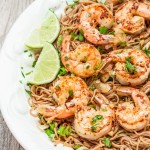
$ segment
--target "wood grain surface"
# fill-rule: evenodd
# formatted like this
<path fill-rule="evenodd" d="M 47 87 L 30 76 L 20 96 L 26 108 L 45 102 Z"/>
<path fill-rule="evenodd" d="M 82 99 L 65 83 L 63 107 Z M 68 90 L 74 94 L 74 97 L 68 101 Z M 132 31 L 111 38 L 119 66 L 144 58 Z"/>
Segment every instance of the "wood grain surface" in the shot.
<path fill-rule="evenodd" d="M 0 0 L 0 50 L 2 46 L 2 45 L 7 34 L 13 24 L 18 17 L 28 5 L 32 3 L 35 0 Z M 16 140 L 11 133 L 7 127 L 7 126 L 0 112 L 0 150 L 23 150 L 23 149 Z"/>

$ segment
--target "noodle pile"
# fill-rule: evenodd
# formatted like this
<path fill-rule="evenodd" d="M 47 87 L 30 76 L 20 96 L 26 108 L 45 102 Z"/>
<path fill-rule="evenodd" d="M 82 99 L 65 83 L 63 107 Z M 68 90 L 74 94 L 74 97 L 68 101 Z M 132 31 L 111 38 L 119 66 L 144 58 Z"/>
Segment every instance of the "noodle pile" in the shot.
<path fill-rule="evenodd" d="M 53 98 L 51 91 L 51 88 L 58 79 L 49 84 L 41 85 L 30 85 L 32 96 L 29 100 L 29 103 L 31 107 L 31 114 L 36 117 L 37 116 L 39 117 L 39 121 L 42 126 L 40 126 L 44 129 L 48 128 L 49 123 L 54 122 L 56 123 L 54 131 L 56 135 L 51 139 L 55 144 L 62 143 L 67 146 L 72 147 L 75 145 L 79 145 L 88 149 L 93 150 L 100 150 L 104 149 L 105 150 L 109 148 L 103 143 L 104 137 L 98 139 L 94 141 L 90 141 L 81 137 L 75 132 L 73 124 L 73 118 L 63 119 L 49 118 L 44 117 L 41 115 L 34 113 L 36 109 L 39 105 L 53 105 L 51 106 L 57 105 Z M 143 130 L 136 132 L 128 132 L 118 125 L 117 121 L 113 121 L 113 130 L 106 136 L 109 137 L 111 142 L 111 148 L 109 149 L 116 150 L 120 149 L 123 150 L 150 150 L 150 124 Z M 60 21 L 61 25 L 61 29 L 60 34 L 64 37 L 71 34 L 72 32 L 77 34 L 79 31 L 78 27 L 79 21 L 79 15 L 85 6 L 90 5 L 97 2 L 95 1 L 86 0 L 80 1 L 72 9 L 69 5 L 65 9 L 65 15 L 61 17 Z M 140 49 L 150 42 L 150 21 L 146 21 L 146 30 L 139 35 L 128 35 L 124 33 L 124 35 L 120 36 L 119 29 L 114 29 L 115 33 L 121 38 L 127 42 L 126 47 L 131 48 L 135 48 Z M 118 103 L 125 101 L 131 101 L 131 97 L 127 97 L 124 99 L 119 98 L 115 92 L 115 88 L 120 85 L 115 79 L 112 74 L 112 76 L 107 83 L 112 88 L 108 93 L 104 94 L 114 105 L 116 110 Z M 99 75 L 84 79 L 90 89 L 94 84 L 98 88 L 90 92 L 91 99 L 96 94 L 97 90 L 101 90 L 97 83 L 98 80 L 102 78 L 100 74 Z M 58 135 L 57 131 L 59 126 L 66 124 L 72 127 L 72 134 L 66 137 L 62 137 Z M 105 58 L 108 52 L 119 48 L 121 47 L 109 47 L 101 47 L 102 50 L 100 51 L 102 58 Z M 115 15 L 115 12 L 122 3 L 117 4 L 114 7 L 112 2 L 108 0 L 106 5 Z M 73 40 L 71 43 L 71 49 L 73 50 L 79 45 L 83 42 L 77 40 Z M 57 39 L 54 45 L 61 52 L 61 44 L 57 44 Z M 144 85 L 141 85 L 135 88 L 144 88 Z M 149 90 L 144 92 L 148 95 Z M 113 27 L 109 32 L 113 31 Z M 70 75 L 68 72 L 66 75 Z M 90 103 L 93 103 L 92 99 Z M 127 0 L 122 1 L 126 2 Z M 87 42 L 85 38 L 85 42 Z"/>

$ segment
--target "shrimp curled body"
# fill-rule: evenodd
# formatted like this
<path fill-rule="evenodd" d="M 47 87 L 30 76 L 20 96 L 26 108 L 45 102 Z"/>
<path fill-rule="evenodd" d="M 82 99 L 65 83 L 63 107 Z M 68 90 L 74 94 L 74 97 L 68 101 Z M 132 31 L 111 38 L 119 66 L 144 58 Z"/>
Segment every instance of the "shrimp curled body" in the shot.
<path fill-rule="evenodd" d="M 85 78 L 85 77 L 89 77 L 98 73 L 100 66 L 101 60 L 101 56 L 99 52 L 93 45 L 86 43 L 79 45 L 74 51 L 70 51 L 69 46 L 70 48 L 70 42 L 71 38 L 72 37 L 69 36 L 65 37 L 62 44 L 61 59 L 63 64 L 66 68 L 66 69 L 72 73 L 73 73 L 78 76 Z"/>
<path fill-rule="evenodd" d="M 117 80 L 123 85 L 129 85 L 134 86 L 139 85 L 145 82 L 148 78 L 148 76 L 150 72 L 150 60 L 146 54 L 142 51 L 141 50 L 129 49 L 125 49 L 123 50 L 116 50 L 109 53 L 107 58 L 103 61 L 109 63 L 110 62 L 115 63 L 115 67 L 114 69 L 116 77 Z M 134 73 L 130 73 L 127 69 L 128 66 L 130 70 L 131 63 L 133 68 L 134 65 L 135 72 Z M 129 66 L 126 62 L 126 59 L 127 61 L 129 57 L 130 59 L 130 63 Z"/>
<path fill-rule="evenodd" d="M 84 37 L 90 42 L 94 44 L 113 44 L 114 40 L 114 36 L 112 35 L 108 35 L 100 34 L 100 33 L 96 28 L 98 25 L 108 27 L 106 28 L 111 28 L 111 27 L 113 24 L 113 16 L 110 10 L 105 7 L 104 5 L 100 4 L 92 4 L 92 5 L 85 7 L 83 11 L 81 12 L 80 17 L 80 25 L 79 25 L 81 29 L 82 29 L 84 33 Z"/>
<path fill-rule="evenodd" d="M 121 126 L 128 131 L 132 132 L 134 131 L 138 131 L 143 129 L 148 125 L 150 118 L 150 103 L 149 99 L 145 93 L 133 88 L 129 87 L 118 87 L 116 90 L 118 95 L 121 96 L 127 96 L 131 95 L 132 98 L 134 102 L 135 106 L 130 102 L 126 102 L 119 104 L 116 113 L 116 117 Z"/>
<path fill-rule="evenodd" d="M 77 112 L 76 111 L 75 117 L 74 124 L 76 132 L 82 137 L 91 140 L 95 140 L 107 134 L 111 131 L 112 127 L 112 122 L 114 118 L 114 111 L 112 107 L 108 104 L 108 101 L 102 94 L 98 93 L 95 97 L 95 99 L 98 103 L 101 106 L 96 107 L 96 109 L 95 109 L 91 107 L 87 106 Z"/>
<path fill-rule="evenodd" d="M 139 2 L 138 2 L 131 1 L 127 2 L 120 7 L 119 8 L 116 12 L 115 15 L 115 19 L 118 24 L 120 24 L 123 31 L 130 34 L 137 34 L 142 32 L 145 28 L 145 19 L 150 20 L 150 6 L 147 4 L 146 4 Z"/>
<path fill-rule="evenodd" d="M 56 116 L 56 118 L 66 118 L 71 116 L 74 115 L 75 112 L 77 107 L 79 106 L 80 107 L 87 105 L 89 99 L 88 95 L 89 96 L 88 88 L 86 84 L 81 78 L 77 77 L 63 76 L 65 77 L 61 77 L 55 84 L 54 87 L 51 88 L 51 92 L 53 93 L 53 97 L 55 101 L 56 101 L 58 105 L 56 106 L 52 106 L 42 105 L 37 108 L 37 111 L 41 114 L 46 117 L 51 117 Z"/>

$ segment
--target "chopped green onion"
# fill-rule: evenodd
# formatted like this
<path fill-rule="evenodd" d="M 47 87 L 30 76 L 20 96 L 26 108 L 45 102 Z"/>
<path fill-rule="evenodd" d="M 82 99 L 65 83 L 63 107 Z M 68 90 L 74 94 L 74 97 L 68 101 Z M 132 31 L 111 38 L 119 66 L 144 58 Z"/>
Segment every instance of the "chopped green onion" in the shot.
<path fill-rule="evenodd" d="M 101 34 L 106 34 L 108 30 L 108 28 L 104 26 L 99 28 L 101 29 L 99 30 Z"/>
<path fill-rule="evenodd" d="M 22 80 L 20 80 L 19 81 L 22 85 Z"/>
<path fill-rule="evenodd" d="M 150 81 L 150 75 L 148 78 L 148 81 Z"/>
<path fill-rule="evenodd" d="M 65 59 L 66 62 L 68 59 L 68 57 L 66 55 L 64 59 Z"/>
<path fill-rule="evenodd" d="M 72 8 L 76 7 L 74 6 L 80 1 L 78 0 L 73 0 L 74 3 L 70 4 L 69 5 L 67 1 L 66 0 L 67 5 L 71 7 Z"/>
<path fill-rule="evenodd" d="M 92 124 L 94 124 L 99 121 L 102 121 L 104 119 L 102 115 L 96 115 L 92 120 Z"/>
<path fill-rule="evenodd" d="M 31 71 L 29 72 L 28 73 L 27 71 L 26 76 L 31 74 L 33 72 Z"/>
<path fill-rule="evenodd" d="M 119 3 L 122 3 L 123 1 L 124 0 L 119 0 Z"/>
<path fill-rule="evenodd" d="M 149 56 L 150 54 L 150 50 L 149 50 L 146 48 L 143 50 L 145 54 Z"/>
<path fill-rule="evenodd" d="M 106 0 L 99 0 L 97 1 L 103 4 L 105 4 Z"/>
<path fill-rule="evenodd" d="M 37 60 L 34 60 L 32 66 L 34 68 L 36 64 Z"/>
<path fill-rule="evenodd" d="M 102 143 L 106 145 L 106 147 L 110 148 L 111 146 L 110 138 L 107 138 L 107 137 L 103 139 Z"/>
<path fill-rule="evenodd" d="M 63 37 L 64 36 L 60 35 L 57 40 L 57 44 L 60 45 L 62 44 L 62 41 Z"/>
<path fill-rule="evenodd" d="M 77 144 L 73 146 L 73 149 L 76 150 L 82 146 L 78 144 Z"/>
<path fill-rule="evenodd" d="M 55 123 L 53 122 L 49 124 L 49 128 L 47 129 L 45 129 L 45 133 L 47 134 L 50 139 L 52 139 L 55 135 L 54 131 L 55 125 Z"/>
<path fill-rule="evenodd" d="M 87 60 L 87 57 L 85 55 L 84 57 L 84 62 L 88 61 Z"/>
<path fill-rule="evenodd" d="M 57 132 L 60 136 L 64 137 L 69 136 L 72 132 L 72 130 L 70 126 L 65 127 L 67 126 L 63 126 L 61 125 L 58 130 Z"/>
<path fill-rule="evenodd" d="M 129 58 L 126 58 L 126 62 L 125 67 L 130 74 L 134 74 L 136 70 L 136 68 L 134 67 L 135 66 L 130 63 L 131 60 L 131 57 L 127 57 Z"/>
<path fill-rule="evenodd" d="M 24 53 L 28 52 L 28 50 L 24 50 Z"/>
<path fill-rule="evenodd" d="M 73 32 L 71 34 L 71 40 L 73 40 L 77 38 L 77 34 Z"/>
<path fill-rule="evenodd" d="M 72 97 L 73 96 L 73 92 L 74 91 L 70 90 L 67 92 L 69 93 L 69 97 Z"/>
<path fill-rule="evenodd" d="M 102 108 L 102 111 L 105 112 L 108 110 L 106 108 Z"/>
<path fill-rule="evenodd" d="M 69 67 L 69 64 L 66 64 L 66 67 Z"/>
<path fill-rule="evenodd" d="M 22 76 L 25 78 L 25 76 L 23 72 L 21 71 Z"/>
<path fill-rule="evenodd" d="M 32 56 L 31 52 L 28 57 L 32 57 Z"/>
<path fill-rule="evenodd" d="M 90 88 L 90 90 L 94 91 L 96 88 L 93 84 Z"/>
<path fill-rule="evenodd" d="M 97 70 L 99 69 L 96 67 L 93 68 L 95 72 Z"/>
<path fill-rule="evenodd" d="M 66 74 L 67 72 L 65 68 L 63 67 L 61 67 L 59 72 L 58 75 L 61 76 Z"/>
<path fill-rule="evenodd" d="M 108 33 L 111 35 L 115 35 L 115 32 L 113 31 Z"/>
<path fill-rule="evenodd" d="M 119 44 L 121 47 L 125 47 L 127 43 L 126 42 L 125 40 L 124 42 L 120 42 Z"/>
<path fill-rule="evenodd" d="M 94 131 L 98 128 L 100 127 L 98 126 L 93 126 L 91 127 L 92 131 Z"/>
<path fill-rule="evenodd" d="M 78 37 L 79 41 L 84 41 L 83 31 L 81 30 L 80 29 Z"/>
<path fill-rule="evenodd" d="M 26 93 L 30 96 L 31 96 L 31 91 L 27 90 L 28 89 L 25 89 Z"/>
<path fill-rule="evenodd" d="M 89 69 L 90 68 L 89 64 L 87 67 L 86 65 L 86 69 Z"/>

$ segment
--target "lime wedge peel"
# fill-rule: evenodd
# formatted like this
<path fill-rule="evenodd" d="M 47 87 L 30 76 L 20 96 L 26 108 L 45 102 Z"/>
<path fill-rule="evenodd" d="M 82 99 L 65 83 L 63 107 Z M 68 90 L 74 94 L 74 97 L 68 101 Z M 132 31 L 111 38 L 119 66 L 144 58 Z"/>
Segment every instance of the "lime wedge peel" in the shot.
<path fill-rule="evenodd" d="M 55 79 L 59 71 L 60 67 L 60 62 L 59 55 L 57 51 L 52 44 L 51 44 L 47 42 L 44 47 L 39 57 L 33 72 L 30 76 L 28 82 L 29 83 L 33 84 L 38 85 L 49 83 Z"/>
<path fill-rule="evenodd" d="M 60 25 L 59 21 L 57 17 L 53 12 L 49 10 L 42 23 L 41 26 L 33 31 L 32 32 L 31 34 L 25 43 L 26 46 L 34 50 L 35 49 L 39 49 L 43 48 L 43 47 L 45 43 L 46 42 L 53 43 L 57 37 L 59 33 L 60 29 Z"/>

